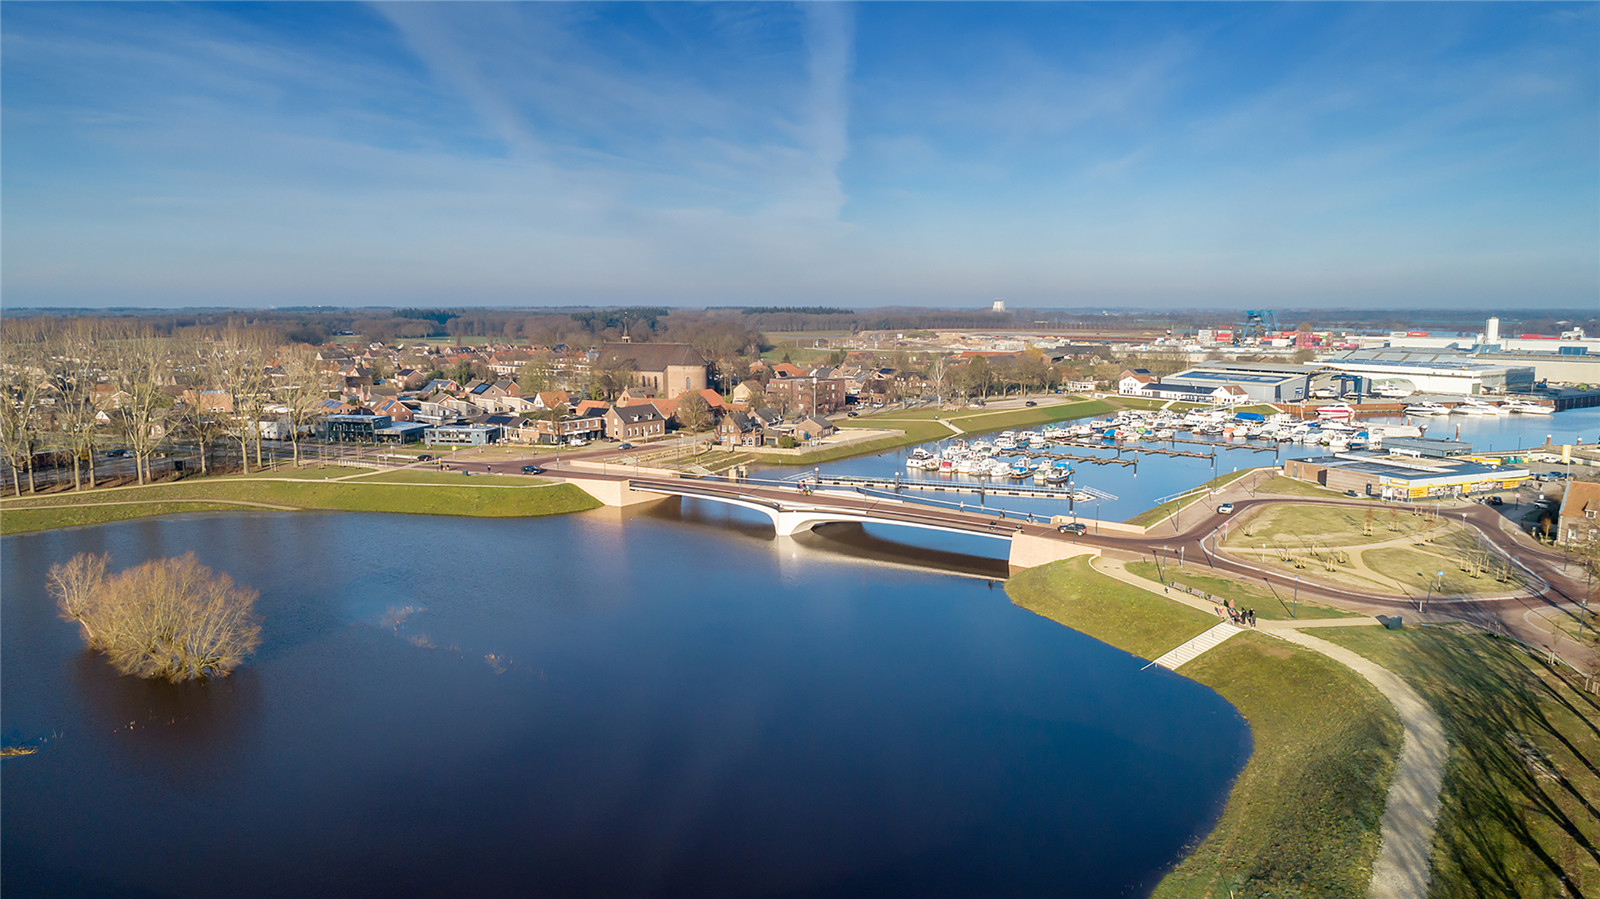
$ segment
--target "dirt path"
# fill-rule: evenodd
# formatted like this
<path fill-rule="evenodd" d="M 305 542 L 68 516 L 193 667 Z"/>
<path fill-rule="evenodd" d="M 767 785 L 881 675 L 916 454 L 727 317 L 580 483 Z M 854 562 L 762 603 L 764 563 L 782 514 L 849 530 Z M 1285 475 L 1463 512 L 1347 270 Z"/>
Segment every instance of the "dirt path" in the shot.
<path fill-rule="evenodd" d="M 1381 843 L 1368 893 L 1369 899 L 1409 899 L 1426 895 L 1429 882 L 1431 849 L 1440 802 L 1439 796 L 1449 748 L 1440 720 L 1429 704 L 1397 675 L 1351 651 L 1300 631 L 1285 628 L 1274 635 L 1324 654 L 1362 675 L 1392 703 L 1403 724 L 1404 741 L 1390 788 L 1381 825 Z"/>

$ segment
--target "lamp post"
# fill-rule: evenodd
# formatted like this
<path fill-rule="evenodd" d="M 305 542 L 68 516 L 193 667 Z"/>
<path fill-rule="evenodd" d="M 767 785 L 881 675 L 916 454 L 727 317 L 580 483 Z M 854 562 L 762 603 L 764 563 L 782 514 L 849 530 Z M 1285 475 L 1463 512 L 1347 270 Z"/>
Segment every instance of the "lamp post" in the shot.
<path fill-rule="evenodd" d="M 1158 577 L 1165 583 L 1163 566 L 1165 553 L 1170 550 L 1166 545 L 1159 548 L 1161 552 L 1158 558 Z"/>
<path fill-rule="evenodd" d="M 1181 545 L 1178 549 L 1178 553 L 1180 557 L 1180 568 L 1183 568 L 1183 563 L 1184 553 L 1185 547 Z"/>

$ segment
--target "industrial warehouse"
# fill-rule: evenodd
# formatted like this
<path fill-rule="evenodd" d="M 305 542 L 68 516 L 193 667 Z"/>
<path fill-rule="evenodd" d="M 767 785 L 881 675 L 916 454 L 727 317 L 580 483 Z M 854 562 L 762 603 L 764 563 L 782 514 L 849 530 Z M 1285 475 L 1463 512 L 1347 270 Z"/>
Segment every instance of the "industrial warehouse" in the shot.
<path fill-rule="evenodd" d="M 1288 476 L 1316 483 L 1331 489 L 1391 500 L 1413 500 L 1468 496 L 1518 487 L 1532 476 L 1526 468 L 1458 458 L 1421 458 L 1372 452 L 1351 452 L 1313 458 L 1284 460 L 1284 471 Z"/>

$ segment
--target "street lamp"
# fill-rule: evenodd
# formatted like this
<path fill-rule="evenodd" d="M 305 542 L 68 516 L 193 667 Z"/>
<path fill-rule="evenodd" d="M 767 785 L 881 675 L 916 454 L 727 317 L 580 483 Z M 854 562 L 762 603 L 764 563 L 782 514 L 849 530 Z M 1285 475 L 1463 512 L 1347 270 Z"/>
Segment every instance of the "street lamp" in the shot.
<path fill-rule="evenodd" d="M 1158 557 L 1158 576 L 1165 584 L 1163 565 L 1165 552 L 1169 551 L 1169 547 L 1165 546 L 1160 547 L 1161 553 Z"/>
<path fill-rule="evenodd" d="M 1178 551 L 1180 558 L 1180 568 L 1184 567 L 1183 566 L 1183 560 L 1185 547 L 1183 546 L 1178 547 Z"/>
<path fill-rule="evenodd" d="M 1443 570 L 1436 571 L 1436 582 L 1429 582 L 1429 589 L 1423 603 L 1419 604 L 1419 613 L 1424 610 L 1426 602 L 1431 600 L 1431 596 L 1437 586 L 1442 589 L 1442 582 Z"/>

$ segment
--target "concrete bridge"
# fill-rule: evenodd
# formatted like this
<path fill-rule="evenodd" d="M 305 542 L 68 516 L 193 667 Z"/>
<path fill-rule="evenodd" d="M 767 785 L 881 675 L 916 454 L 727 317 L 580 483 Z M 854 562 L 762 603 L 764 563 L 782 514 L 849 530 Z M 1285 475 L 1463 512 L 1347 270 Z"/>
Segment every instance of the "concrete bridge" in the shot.
<path fill-rule="evenodd" d="M 625 506 L 677 496 L 737 506 L 762 513 L 772 521 L 777 537 L 788 537 L 826 523 L 851 523 L 888 525 L 984 537 L 1009 542 L 1008 560 L 1014 568 L 1027 568 L 1070 557 L 1098 553 L 1093 546 L 1056 533 L 1052 527 L 1009 520 L 1001 513 L 944 509 L 895 499 L 866 497 L 852 492 L 807 489 L 802 487 L 760 483 L 699 480 L 660 476 L 628 476 L 617 474 L 562 472 L 562 476 L 610 506 Z"/>

